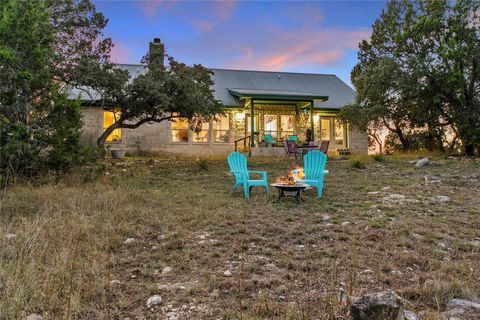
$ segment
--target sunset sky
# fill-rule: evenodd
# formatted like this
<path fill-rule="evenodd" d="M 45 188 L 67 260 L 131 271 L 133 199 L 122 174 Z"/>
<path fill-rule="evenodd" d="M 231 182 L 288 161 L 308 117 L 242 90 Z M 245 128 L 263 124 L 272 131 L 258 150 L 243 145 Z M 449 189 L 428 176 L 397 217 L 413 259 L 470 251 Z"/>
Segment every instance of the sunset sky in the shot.
<path fill-rule="evenodd" d="M 369 38 L 372 24 L 386 6 L 385 1 L 312 1 L 308 2 L 292 1 L 165 1 L 94 1 L 98 11 L 102 12 L 110 21 L 104 35 L 113 39 L 115 46 L 111 56 L 113 62 L 124 63 L 138 63 L 148 48 L 148 42 L 157 36 L 165 43 L 167 52 L 178 60 L 190 64 L 199 63 L 212 68 L 219 68 L 305 72 L 316 73 L 334 73 L 350 85 L 350 72 L 356 61 L 357 42 Z"/>

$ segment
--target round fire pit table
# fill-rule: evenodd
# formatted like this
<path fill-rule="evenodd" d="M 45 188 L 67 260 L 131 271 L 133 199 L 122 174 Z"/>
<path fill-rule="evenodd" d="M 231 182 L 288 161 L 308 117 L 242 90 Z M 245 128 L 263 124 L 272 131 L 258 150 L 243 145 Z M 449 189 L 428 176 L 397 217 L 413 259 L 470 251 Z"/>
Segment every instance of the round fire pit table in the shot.
<path fill-rule="evenodd" d="M 301 192 L 309 186 L 305 184 L 295 184 L 291 185 L 287 184 L 275 183 L 270 185 L 274 187 L 278 190 L 278 197 L 272 202 L 277 203 L 282 198 L 287 196 L 292 197 L 296 199 L 297 203 L 301 203 L 305 200 L 301 197 Z"/>

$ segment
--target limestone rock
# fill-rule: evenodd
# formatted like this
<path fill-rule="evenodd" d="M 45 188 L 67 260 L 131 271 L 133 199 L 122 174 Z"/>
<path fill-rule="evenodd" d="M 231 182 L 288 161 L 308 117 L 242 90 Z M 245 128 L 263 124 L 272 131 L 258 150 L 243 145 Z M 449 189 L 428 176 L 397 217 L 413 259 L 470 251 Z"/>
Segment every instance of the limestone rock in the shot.
<path fill-rule="evenodd" d="M 383 201 L 387 203 L 394 204 L 413 203 L 415 203 L 419 201 L 413 198 L 409 198 L 403 195 L 399 194 L 391 194 L 383 198 Z"/>
<path fill-rule="evenodd" d="M 152 307 L 162 303 L 162 299 L 160 295 L 156 295 L 149 297 L 146 303 L 147 307 Z"/>
<path fill-rule="evenodd" d="M 164 275 L 171 272 L 172 270 L 172 268 L 170 267 L 165 267 L 164 269 L 163 267 L 162 274 L 163 275 Z"/>
<path fill-rule="evenodd" d="M 10 233 L 8 234 L 6 234 L 5 237 L 6 240 L 11 240 L 15 238 L 16 238 L 16 234 Z"/>
<path fill-rule="evenodd" d="M 393 292 L 389 291 L 385 291 L 362 296 L 354 301 L 351 307 L 351 313 L 354 320 L 404 320 L 403 303 L 400 297 Z"/>
<path fill-rule="evenodd" d="M 422 167 L 428 164 L 429 163 L 429 159 L 425 157 L 426 158 L 423 158 L 419 160 L 415 163 L 415 166 L 420 167 Z"/>
<path fill-rule="evenodd" d="M 418 320 L 418 319 L 415 313 L 414 313 L 410 311 L 404 311 L 404 319 L 407 320 Z"/>
<path fill-rule="evenodd" d="M 446 311 L 444 312 L 444 316 L 448 319 L 480 319 L 480 304 L 472 301 L 461 299 L 452 299 L 447 303 L 446 307 Z"/>
<path fill-rule="evenodd" d="M 124 242 L 125 245 L 127 245 L 131 244 L 135 242 L 135 239 L 133 238 L 127 238 Z"/>
<path fill-rule="evenodd" d="M 26 318 L 26 320 L 41 320 L 44 318 L 41 315 L 37 314 L 33 314 L 35 313 L 28 315 Z"/>

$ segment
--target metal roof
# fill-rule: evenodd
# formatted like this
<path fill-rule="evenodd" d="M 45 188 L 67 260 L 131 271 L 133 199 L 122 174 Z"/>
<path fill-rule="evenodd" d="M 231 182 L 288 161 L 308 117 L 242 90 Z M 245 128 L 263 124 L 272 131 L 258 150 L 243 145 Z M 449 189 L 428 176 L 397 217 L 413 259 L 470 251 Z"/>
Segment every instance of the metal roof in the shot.
<path fill-rule="evenodd" d="M 240 92 L 242 88 L 244 93 L 249 92 L 283 92 L 286 96 L 303 95 L 308 99 L 313 99 L 307 97 L 328 97 L 328 100 L 324 102 L 318 101 L 314 103 L 315 108 L 334 109 L 338 109 L 346 105 L 354 102 L 356 92 L 336 76 L 328 74 L 316 74 L 281 72 L 257 71 L 218 69 L 213 69 L 215 80 L 214 88 L 216 98 L 222 101 L 225 105 L 232 106 L 244 106 L 237 96 L 232 95 L 232 92 Z"/>
<path fill-rule="evenodd" d="M 348 104 L 353 103 L 356 95 L 355 91 L 336 76 L 331 74 L 318 74 L 283 72 L 218 69 L 210 69 L 213 71 L 214 83 L 213 89 L 215 98 L 219 100 L 226 106 L 233 106 L 244 107 L 244 102 L 239 98 L 257 95 L 264 95 L 265 98 L 270 97 L 289 99 L 289 97 L 293 100 L 303 99 L 308 100 L 315 99 L 314 107 L 324 109 L 338 109 Z M 117 64 L 119 68 L 128 70 L 133 78 L 145 72 L 145 65 L 123 64 Z M 91 100 L 88 95 L 78 90 L 74 90 L 70 92 L 69 96 L 73 98 L 79 97 L 83 100 Z M 90 95 L 97 96 L 90 91 Z M 321 102 L 327 97 L 327 101 Z M 295 97 L 299 99 L 293 99 Z"/>

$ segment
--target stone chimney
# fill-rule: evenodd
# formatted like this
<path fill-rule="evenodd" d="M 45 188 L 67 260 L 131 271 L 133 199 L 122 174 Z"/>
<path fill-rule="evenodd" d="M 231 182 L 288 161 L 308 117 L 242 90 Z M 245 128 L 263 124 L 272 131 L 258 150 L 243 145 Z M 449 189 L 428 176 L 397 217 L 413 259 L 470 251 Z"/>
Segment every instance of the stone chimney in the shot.
<path fill-rule="evenodd" d="M 164 45 L 161 41 L 160 38 L 155 38 L 152 40 L 154 41 L 149 43 L 149 55 L 150 63 L 153 64 L 160 64 L 162 67 L 164 64 L 164 58 L 165 52 Z"/>

